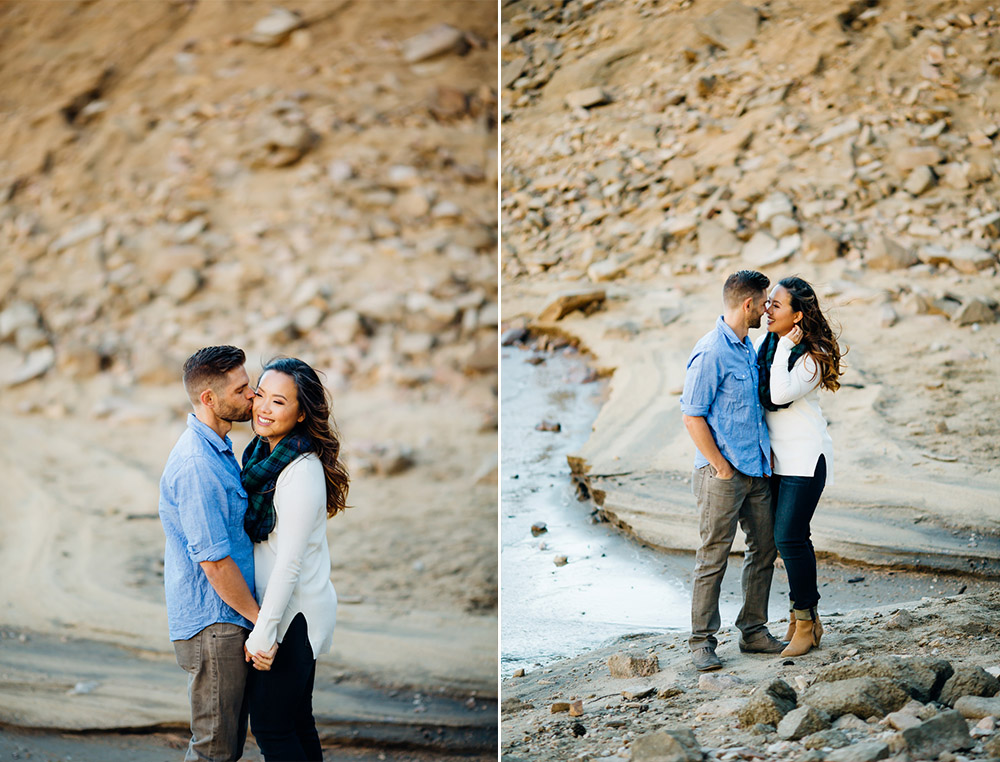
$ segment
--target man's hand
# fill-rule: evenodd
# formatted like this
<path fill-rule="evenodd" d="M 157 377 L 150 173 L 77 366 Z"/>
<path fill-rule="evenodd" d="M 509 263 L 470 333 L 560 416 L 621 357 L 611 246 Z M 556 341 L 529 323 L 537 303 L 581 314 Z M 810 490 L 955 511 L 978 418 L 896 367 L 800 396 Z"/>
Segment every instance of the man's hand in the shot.
<path fill-rule="evenodd" d="M 727 481 L 734 478 L 736 471 L 729 462 L 723 459 L 722 463 L 722 467 L 713 466 L 716 472 L 716 479 Z"/>
<path fill-rule="evenodd" d="M 260 652 L 252 654 L 244 647 L 246 662 L 253 662 L 254 668 L 260 671 L 269 671 L 272 665 L 279 645 L 276 642 L 271 648 L 264 652 Z"/>

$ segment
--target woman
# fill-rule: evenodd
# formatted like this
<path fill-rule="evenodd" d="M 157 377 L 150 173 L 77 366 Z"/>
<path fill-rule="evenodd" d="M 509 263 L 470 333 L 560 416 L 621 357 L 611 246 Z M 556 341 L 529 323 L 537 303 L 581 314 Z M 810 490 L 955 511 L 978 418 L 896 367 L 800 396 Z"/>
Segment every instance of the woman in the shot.
<path fill-rule="evenodd" d="M 835 392 L 839 387 L 841 353 L 837 340 L 821 310 L 814 289 L 800 277 L 782 279 L 772 290 L 767 308 L 768 320 L 767 332 L 757 343 L 760 396 L 770 437 L 772 452 L 771 496 L 777 548 L 784 562 L 789 582 L 791 608 L 789 628 L 785 638 L 789 642 L 781 656 L 800 656 L 819 645 L 823 630 L 816 608 L 819 600 L 816 559 L 810 536 L 810 522 L 826 483 L 833 483 L 832 443 L 818 400 L 819 387 Z"/>
<path fill-rule="evenodd" d="M 243 453 L 242 483 L 249 497 L 244 527 L 253 541 L 256 589 L 260 605 L 258 619 L 244 646 L 258 671 L 251 671 L 247 689 L 252 731 L 267 762 L 279 760 L 322 760 L 322 752 L 312 712 L 312 694 L 317 656 L 330 650 L 336 617 L 337 597 L 330 579 L 331 561 L 324 522 L 344 509 L 349 484 L 348 473 L 338 458 L 341 444 L 330 420 L 331 413 L 327 394 L 315 371 L 301 360 L 285 358 L 272 361 L 263 369 L 253 403 L 252 425 L 257 436 Z"/>

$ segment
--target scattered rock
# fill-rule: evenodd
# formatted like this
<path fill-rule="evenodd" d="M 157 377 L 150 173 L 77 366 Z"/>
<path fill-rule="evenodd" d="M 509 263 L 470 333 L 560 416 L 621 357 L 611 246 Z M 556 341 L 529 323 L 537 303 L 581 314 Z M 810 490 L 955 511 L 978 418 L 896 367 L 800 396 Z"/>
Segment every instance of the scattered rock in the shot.
<path fill-rule="evenodd" d="M 55 350 L 49 345 L 29 353 L 19 365 L 9 369 L 5 369 L 0 379 L 0 386 L 13 387 L 35 379 L 47 373 L 55 364 Z"/>
<path fill-rule="evenodd" d="M 986 717 L 1000 717 L 1000 697 L 963 696 L 954 701 L 954 709 L 961 713 L 963 717 L 970 719 L 978 719 Z"/>
<path fill-rule="evenodd" d="M 901 736 L 912 759 L 935 759 L 943 752 L 952 752 L 972 748 L 974 741 L 969 733 L 966 721 L 958 711 L 950 710 L 940 714 L 915 727 L 901 731 Z"/>
<path fill-rule="evenodd" d="M 463 53 L 468 49 L 465 33 L 449 24 L 438 24 L 404 41 L 401 46 L 404 60 L 408 63 L 418 63 L 445 54 L 454 52 Z"/>
<path fill-rule="evenodd" d="M 705 220 L 700 223 L 697 229 L 697 237 L 699 252 L 702 256 L 710 258 L 721 257 L 734 257 L 740 254 L 742 247 L 741 241 L 730 231 L 714 220 Z"/>
<path fill-rule="evenodd" d="M 754 690 L 747 705 L 739 714 L 739 720 L 743 727 L 750 727 L 759 723 L 769 724 L 777 727 L 785 715 L 796 708 L 797 700 L 796 693 L 787 683 L 780 679 L 773 679 L 757 686 Z"/>
<path fill-rule="evenodd" d="M 970 325 L 976 323 L 992 323 L 996 321 L 996 316 L 992 308 L 983 300 L 979 298 L 972 298 L 962 304 L 959 310 L 954 314 L 952 318 L 955 323 L 960 326 Z"/>
<path fill-rule="evenodd" d="M 739 687 L 744 685 L 744 681 L 734 675 L 729 674 L 707 673 L 699 676 L 698 687 L 703 690 L 714 690 L 721 691 Z"/>
<path fill-rule="evenodd" d="M 965 244 L 957 247 L 947 255 L 947 259 L 950 264 L 961 272 L 969 274 L 975 274 L 980 271 L 996 264 L 997 258 L 992 253 L 972 244 Z"/>
<path fill-rule="evenodd" d="M 609 103 L 611 99 L 606 92 L 600 87 L 592 87 L 572 92 L 566 96 L 566 103 L 571 108 L 591 108 Z"/>
<path fill-rule="evenodd" d="M 643 689 L 638 689 L 633 691 L 625 690 L 622 691 L 622 698 L 628 701 L 639 701 L 650 697 L 657 692 L 655 687 L 648 687 Z"/>
<path fill-rule="evenodd" d="M 247 40 L 255 44 L 267 47 L 271 47 L 279 45 L 289 38 L 293 31 L 303 26 L 303 19 L 296 13 L 279 7 L 274 7 L 268 15 L 257 22 L 251 33 L 247 36 Z"/>
<path fill-rule="evenodd" d="M 778 736 L 784 740 L 798 740 L 804 737 L 830 728 L 830 723 L 824 715 L 810 706 L 800 706 L 789 712 L 782 718 L 777 727 Z"/>
<path fill-rule="evenodd" d="M 538 320 L 542 322 L 551 322 L 559 320 L 574 310 L 588 310 L 603 303 L 606 297 L 605 289 L 581 289 L 583 290 L 567 291 L 556 294 L 546 308 L 540 313 Z"/>
<path fill-rule="evenodd" d="M 1000 690 L 1000 680 L 977 666 L 960 666 L 955 668 L 954 674 L 947 681 L 942 688 L 939 699 L 940 702 L 952 707 L 958 699 L 968 696 L 977 697 L 994 697 Z"/>
<path fill-rule="evenodd" d="M 701 762 L 704 756 L 695 734 L 688 728 L 675 728 L 677 729 L 660 730 L 640 736 L 631 745 L 631 762 Z"/>
<path fill-rule="evenodd" d="M 887 758 L 891 752 L 888 744 L 880 741 L 866 741 L 839 748 L 824 757 L 825 762 L 874 762 Z"/>
<path fill-rule="evenodd" d="M 568 559 L 566 555 L 558 555 L 554 558 L 553 562 L 555 566 L 560 567 L 567 565 Z"/>
<path fill-rule="evenodd" d="M 891 630 L 908 630 L 913 627 L 915 620 L 911 613 L 905 609 L 901 609 L 891 616 L 889 620 L 883 625 L 884 629 Z"/>
<path fill-rule="evenodd" d="M 537 424 L 534 430 L 545 432 L 561 432 L 561 425 L 559 422 L 555 422 L 544 420 Z"/>
<path fill-rule="evenodd" d="M 532 525 L 530 529 L 532 536 L 536 537 L 547 532 L 547 526 L 545 522 L 537 522 Z"/>
<path fill-rule="evenodd" d="M 891 270 L 909 267 L 920 261 L 914 252 L 882 234 L 877 234 L 869 242 L 864 259 L 868 267 L 878 270 Z"/>
<path fill-rule="evenodd" d="M 0 312 L 0 343 L 12 340 L 18 331 L 27 328 L 37 328 L 42 318 L 37 309 L 33 304 L 26 302 L 13 302 L 7 308 Z"/>
<path fill-rule="evenodd" d="M 734 1 L 694 23 L 700 34 L 711 42 L 735 55 L 741 53 L 753 40 L 759 31 L 760 17 L 757 10 Z"/>
<path fill-rule="evenodd" d="M 806 749 L 818 749 L 825 748 L 838 749 L 850 745 L 850 738 L 841 730 L 830 728 L 809 735 L 801 739 L 801 742 Z"/>
<path fill-rule="evenodd" d="M 656 674 L 659 670 L 658 658 L 654 655 L 643 655 L 624 652 L 620 652 L 609 657 L 607 664 L 612 677 L 621 678 L 646 677 Z"/>

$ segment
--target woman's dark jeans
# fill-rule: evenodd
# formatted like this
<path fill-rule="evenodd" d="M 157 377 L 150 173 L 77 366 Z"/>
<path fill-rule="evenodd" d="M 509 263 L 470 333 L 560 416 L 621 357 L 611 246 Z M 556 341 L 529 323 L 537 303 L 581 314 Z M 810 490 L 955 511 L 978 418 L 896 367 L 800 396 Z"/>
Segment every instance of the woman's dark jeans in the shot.
<path fill-rule="evenodd" d="M 771 502 L 774 519 L 775 543 L 785 566 L 789 584 L 791 608 L 801 610 L 816 607 L 820 598 L 817 585 L 817 563 L 810 535 L 810 523 L 825 485 L 827 470 L 825 456 L 821 455 L 817 463 L 814 475 L 810 477 L 773 475 L 771 479 Z"/>
<path fill-rule="evenodd" d="M 267 762 L 322 762 L 322 751 L 312 712 L 312 696 L 316 664 L 308 637 L 307 622 L 300 612 L 291 622 L 279 647 L 270 671 L 250 670 L 247 688 L 252 732 Z"/>

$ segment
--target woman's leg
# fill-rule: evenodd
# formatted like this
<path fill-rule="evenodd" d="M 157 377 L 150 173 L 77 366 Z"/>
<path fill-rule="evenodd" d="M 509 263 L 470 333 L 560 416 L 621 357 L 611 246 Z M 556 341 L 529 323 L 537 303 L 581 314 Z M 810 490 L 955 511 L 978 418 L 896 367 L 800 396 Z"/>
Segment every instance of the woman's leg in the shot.
<path fill-rule="evenodd" d="M 812 609 L 819 601 L 815 552 L 810 537 L 810 523 L 825 485 L 826 475 L 825 457 L 821 455 L 812 477 L 781 476 L 779 489 L 775 493 L 775 541 L 785 565 L 789 583 L 792 608 L 799 610 Z"/>
<path fill-rule="evenodd" d="M 303 759 L 309 762 L 322 762 L 322 750 L 312 710 L 312 697 L 315 674 L 315 659 L 310 670 L 306 687 L 303 692 L 296 718 L 296 733 L 305 754 Z"/>
<path fill-rule="evenodd" d="M 315 665 L 304 616 L 300 613 L 292 621 L 277 652 L 271 670 L 264 672 L 253 670 L 248 684 L 251 730 L 267 762 L 289 762 L 293 760 L 322 760 L 317 735 L 315 744 L 309 743 L 310 749 L 303 744 L 303 702 L 307 702 L 311 721 L 311 697 Z"/>

